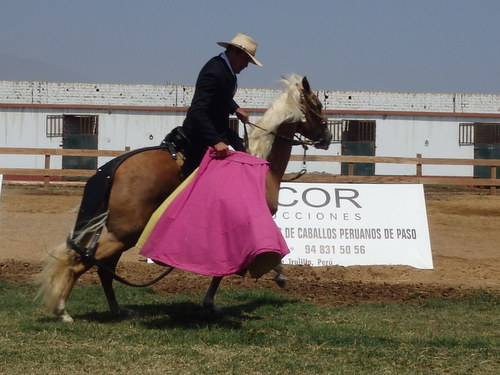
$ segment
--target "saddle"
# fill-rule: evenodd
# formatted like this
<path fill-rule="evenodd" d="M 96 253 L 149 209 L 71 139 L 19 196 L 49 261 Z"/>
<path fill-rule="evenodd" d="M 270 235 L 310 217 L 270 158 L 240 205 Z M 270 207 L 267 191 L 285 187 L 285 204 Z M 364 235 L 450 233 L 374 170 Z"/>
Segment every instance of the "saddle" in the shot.
<path fill-rule="evenodd" d="M 177 160 L 177 153 L 181 153 L 185 156 L 188 152 L 190 147 L 190 141 L 183 131 L 181 126 L 175 128 L 168 134 L 166 136 L 162 142 L 160 143 L 160 147 L 166 147 L 169 151 L 174 159 Z"/>

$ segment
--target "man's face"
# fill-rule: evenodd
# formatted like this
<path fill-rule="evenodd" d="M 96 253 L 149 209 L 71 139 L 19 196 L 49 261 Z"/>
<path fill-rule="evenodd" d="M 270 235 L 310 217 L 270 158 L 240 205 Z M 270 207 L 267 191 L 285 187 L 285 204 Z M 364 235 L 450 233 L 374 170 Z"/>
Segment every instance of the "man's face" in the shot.
<path fill-rule="evenodd" d="M 236 49 L 236 48 L 231 50 L 230 55 L 229 53 L 228 58 L 231 64 L 233 70 L 235 74 L 239 74 L 241 71 L 247 67 L 249 62 L 250 62 L 250 58 L 246 53 L 239 49 Z"/>

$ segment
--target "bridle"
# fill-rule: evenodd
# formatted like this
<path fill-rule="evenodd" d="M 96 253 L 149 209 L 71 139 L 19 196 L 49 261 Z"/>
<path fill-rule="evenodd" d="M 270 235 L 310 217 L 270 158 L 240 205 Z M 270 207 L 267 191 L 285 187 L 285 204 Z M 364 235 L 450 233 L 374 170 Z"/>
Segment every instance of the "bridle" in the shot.
<path fill-rule="evenodd" d="M 295 146 L 296 145 L 301 145 L 306 147 L 312 145 L 313 145 L 317 142 L 316 141 L 312 141 L 308 139 L 302 139 L 296 134 L 295 133 L 293 138 L 287 137 L 280 134 L 275 131 L 268 130 L 256 124 L 251 122 L 248 122 L 244 125 L 249 125 L 254 128 L 256 128 L 273 135 L 276 137 L 291 143 Z M 246 126 L 244 127 L 245 131 L 245 143 L 248 144 L 248 135 L 247 131 Z M 301 122 L 305 122 L 304 120 Z"/>
<path fill-rule="evenodd" d="M 303 152 L 302 168 L 295 177 L 288 180 L 282 180 L 286 182 L 293 181 L 307 173 L 306 162 L 306 153 L 309 146 L 317 147 L 322 144 L 326 140 L 322 137 L 316 141 L 303 138 L 295 133 L 292 138 L 284 136 L 274 131 L 268 130 L 252 122 L 247 122 L 244 127 L 244 134 L 245 142 L 248 146 L 248 134 L 246 125 L 250 125 L 251 127 L 256 128 L 273 135 L 292 144 L 292 146 L 299 145 L 303 147 L 304 153 Z M 322 115 L 320 111 L 317 111 L 314 104 L 308 96 L 301 94 L 301 101 L 305 108 L 302 112 L 302 118 L 300 122 L 302 126 L 308 122 L 306 113 L 318 118 L 322 126 L 322 130 L 327 130 L 327 119 Z"/>
<path fill-rule="evenodd" d="M 281 139 L 289 142 L 293 145 L 310 146 L 314 147 L 321 144 L 325 140 L 321 137 L 318 141 L 313 141 L 309 139 L 303 139 L 295 133 L 293 138 L 290 138 L 277 133 L 276 131 L 268 130 L 256 124 L 248 121 L 245 125 L 249 125 L 254 128 L 256 128 L 273 135 Z M 327 119 L 320 113 L 322 112 L 315 110 L 313 102 L 312 104 L 309 98 L 302 94 L 301 96 L 302 102 L 307 109 L 303 113 L 300 123 L 304 124 L 308 123 L 306 113 L 311 113 L 314 117 L 318 118 L 322 126 L 322 130 L 327 129 Z M 246 126 L 244 126 L 244 131 L 245 141 L 248 145 L 248 134 Z"/>

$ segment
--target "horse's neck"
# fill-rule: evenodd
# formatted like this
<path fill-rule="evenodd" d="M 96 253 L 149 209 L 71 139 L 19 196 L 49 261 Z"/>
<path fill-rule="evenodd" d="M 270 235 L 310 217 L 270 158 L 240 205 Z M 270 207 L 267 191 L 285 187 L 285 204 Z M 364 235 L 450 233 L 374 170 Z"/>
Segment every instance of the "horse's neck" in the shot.
<path fill-rule="evenodd" d="M 267 158 L 270 164 L 270 172 L 277 181 L 281 181 L 288 164 L 292 148 L 292 143 L 296 128 L 296 124 L 286 123 L 288 124 L 283 124 L 278 128 L 277 135 L 274 139 L 271 150 Z"/>
<path fill-rule="evenodd" d="M 279 142 L 275 144 L 276 141 L 274 136 L 275 132 L 287 133 L 291 139 L 295 130 L 295 126 L 289 127 L 291 122 L 300 121 L 302 117 L 302 111 L 300 101 L 300 92 L 293 85 L 273 102 L 267 111 L 263 115 L 257 124 L 258 126 L 253 129 L 249 134 L 249 139 L 248 152 L 253 155 L 263 159 L 269 160 L 270 153 L 273 148 L 284 147 L 287 145 L 281 145 Z M 289 131 L 290 127 L 294 129 Z"/>

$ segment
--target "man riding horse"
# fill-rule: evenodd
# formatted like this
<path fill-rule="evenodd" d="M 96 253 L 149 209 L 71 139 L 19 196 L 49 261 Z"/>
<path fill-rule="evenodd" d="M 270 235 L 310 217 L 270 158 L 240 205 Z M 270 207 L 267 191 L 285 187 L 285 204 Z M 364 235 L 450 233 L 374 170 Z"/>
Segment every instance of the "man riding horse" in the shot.
<path fill-rule="evenodd" d="M 51 310 L 65 322 L 74 321 L 66 309 L 66 303 L 78 278 L 94 266 L 98 266 L 98 274 L 112 314 L 117 315 L 128 312 L 118 304 L 112 284 L 114 279 L 122 281 L 115 273 L 116 266 L 123 252 L 134 247 L 154 213 L 186 180 L 190 171 L 197 168 L 204 155 L 215 154 L 214 159 L 224 163 L 232 161 L 239 152 L 229 152 L 229 145 L 238 151 L 243 151 L 243 144 L 237 133 L 229 129 L 228 118 L 230 113 L 235 113 L 241 121 L 248 123 L 248 116 L 233 100 L 237 74 L 247 66 L 248 62 L 261 65 L 255 58 L 257 44 L 248 36 L 239 33 L 230 43 L 223 42 L 217 43 L 226 48 L 225 53 L 210 60 L 200 72 L 192 104 L 181 131 L 167 136 L 163 145 L 136 150 L 114 159 L 99 169 L 86 185 L 75 229 L 67 241 L 52 249 L 43 260 L 43 268 L 37 278 L 40 285 L 39 294 Z M 307 78 L 293 74 L 283 80 L 285 88 L 248 133 L 248 147 L 250 155 L 263 159 L 268 168 L 260 184 L 246 184 L 250 187 L 265 189 L 260 196 L 267 206 L 266 217 L 277 211 L 279 188 L 294 144 L 310 145 L 320 149 L 328 149 L 332 137 L 322 112 L 322 104 L 312 91 Z M 202 304 L 211 311 L 218 311 L 213 298 L 223 276 L 214 275 Z M 107 183 L 96 185 L 102 189 L 91 189 L 90 181 L 99 181 L 100 174 Z M 285 280 L 279 263 L 275 280 L 280 285 Z M 182 166 L 173 151 L 183 151 L 186 165 Z M 232 181 L 240 180 L 225 175 L 220 177 Z M 241 251 L 241 245 L 230 247 L 235 251 Z M 85 204 L 86 200 L 98 202 L 89 206 Z M 240 213 L 249 218 L 244 208 Z M 184 145 L 180 148 L 172 139 Z M 80 216 L 86 217 L 80 226 Z M 297 135 L 306 139 L 297 141 Z M 239 202 L 240 197 L 236 196 L 235 201 Z M 214 184 L 209 184 L 211 191 Z M 210 146 L 211 152 L 206 151 Z"/>

